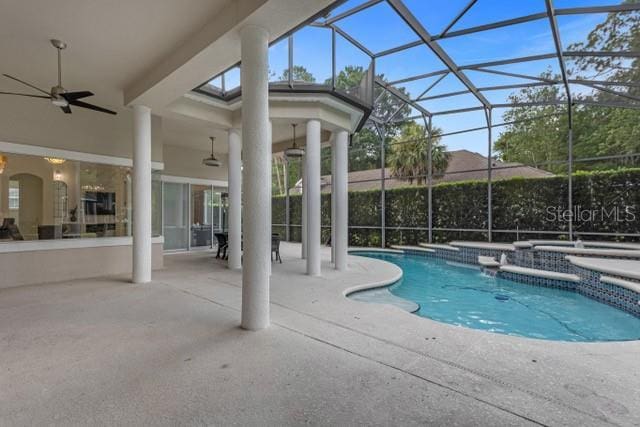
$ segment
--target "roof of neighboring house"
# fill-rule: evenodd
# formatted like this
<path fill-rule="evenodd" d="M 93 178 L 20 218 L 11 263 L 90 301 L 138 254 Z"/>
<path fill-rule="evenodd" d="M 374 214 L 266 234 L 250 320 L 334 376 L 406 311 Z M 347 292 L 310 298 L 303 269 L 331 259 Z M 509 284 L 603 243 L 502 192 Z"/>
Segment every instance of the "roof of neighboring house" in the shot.
<path fill-rule="evenodd" d="M 488 176 L 487 171 L 487 157 L 480 154 L 466 150 L 449 151 L 450 158 L 444 176 L 434 176 L 434 183 L 474 180 L 486 180 Z M 552 173 L 519 163 L 505 162 L 493 159 L 492 166 L 492 181 L 516 177 L 533 178 L 552 177 Z M 373 169 L 369 170 L 349 172 L 349 191 L 359 191 L 380 189 L 381 169 Z M 415 179 L 412 184 L 407 180 L 395 178 L 387 178 L 385 182 L 385 188 L 389 189 L 417 185 Z M 321 177 L 322 192 L 331 192 L 331 175 Z M 297 193 L 301 192 L 301 181 L 299 181 L 293 191 Z M 391 177 L 391 172 L 390 168 L 385 168 L 385 177 Z"/>

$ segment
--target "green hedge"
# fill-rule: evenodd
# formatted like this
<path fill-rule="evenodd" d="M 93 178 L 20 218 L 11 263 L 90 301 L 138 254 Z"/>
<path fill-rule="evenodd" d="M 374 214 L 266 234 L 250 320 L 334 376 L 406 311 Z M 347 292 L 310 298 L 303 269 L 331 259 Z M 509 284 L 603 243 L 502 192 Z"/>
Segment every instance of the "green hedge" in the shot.
<path fill-rule="evenodd" d="M 560 234 L 535 234 L 493 233 L 494 241 L 512 241 L 518 238 L 563 238 L 561 233 L 568 231 L 568 221 L 556 219 L 558 210 L 567 206 L 568 181 L 566 175 L 546 178 L 515 178 L 492 182 L 493 230 L 533 230 L 555 232 Z M 577 218 L 574 222 L 574 232 L 638 233 L 640 214 L 640 168 L 610 171 L 582 172 L 573 175 L 573 205 L 584 220 Z M 440 184 L 433 187 L 433 228 L 487 230 L 487 181 L 467 181 Z M 409 186 L 385 191 L 386 209 L 385 227 L 387 244 L 414 244 L 428 240 L 427 186 Z M 349 191 L 350 246 L 381 246 L 381 190 Z M 434 241 L 467 240 L 486 240 L 486 232 L 433 231 Z M 273 224 L 285 224 L 284 197 L 273 197 Z M 301 224 L 301 195 L 291 196 L 291 224 Z M 330 226 L 330 194 L 322 194 L 322 226 Z M 291 226 L 291 240 L 300 241 L 300 227 Z M 329 237 L 330 229 L 323 229 L 323 242 Z M 417 230 L 407 230 L 402 228 L 417 228 Z"/>

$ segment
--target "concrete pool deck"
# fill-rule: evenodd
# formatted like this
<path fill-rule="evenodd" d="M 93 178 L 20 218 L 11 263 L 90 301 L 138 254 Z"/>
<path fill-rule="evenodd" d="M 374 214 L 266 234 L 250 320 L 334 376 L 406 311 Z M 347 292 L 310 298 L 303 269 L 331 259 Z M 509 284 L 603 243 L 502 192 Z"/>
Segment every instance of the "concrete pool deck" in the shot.
<path fill-rule="evenodd" d="M 165 256 L 165 269 L 154 273 L 153 284 L 133 285 L 120 278 L 105 278 L 0 289 L 0 425 L 50 424 L 55 425 L 201 425 L 298 425 L 303 423 L 329 425 L 408 425 L 412 424 L 481 425 L 640 425 L 640 342 L 602 343 L 566 343 L 518 338 L 447 325 L 409 314 L 396 307 L 352 301 L 343 296 L 343 290 L 397 277 L 397 267 L 375 260 L 350 255 L 348 272 L 341 275 L 329 267 L 329 250 L 323 250 L 323 278 L 306 277 L 298 245 L 282 244 L 283 265 L 274 263 L 271 291 L 272 327 L 256 334 L 238 329 L 241 298 L 241 273 L 230 271 L 208 251 Z"/>

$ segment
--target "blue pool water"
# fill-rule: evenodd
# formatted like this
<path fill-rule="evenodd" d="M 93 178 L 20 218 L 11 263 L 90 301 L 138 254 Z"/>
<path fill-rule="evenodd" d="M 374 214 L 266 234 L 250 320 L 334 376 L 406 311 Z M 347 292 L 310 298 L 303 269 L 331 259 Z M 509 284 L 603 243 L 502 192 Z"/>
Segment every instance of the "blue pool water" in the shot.
<path fill-rule="evenodd" d="M 388 288 L 393 295 L 419 303 L 420 309 L 416 314 L 441 322 L 499 333 L 541 339 L 582 342 L 640 340 L 640 318 L 571 291 L 533 286 L 483 275 L 477 268 L 447 263 L 439 260 L 403 254 L 359 251 L 353 254 L 388 261 L 400 267 L 404 273 L 400 281 Z"/>

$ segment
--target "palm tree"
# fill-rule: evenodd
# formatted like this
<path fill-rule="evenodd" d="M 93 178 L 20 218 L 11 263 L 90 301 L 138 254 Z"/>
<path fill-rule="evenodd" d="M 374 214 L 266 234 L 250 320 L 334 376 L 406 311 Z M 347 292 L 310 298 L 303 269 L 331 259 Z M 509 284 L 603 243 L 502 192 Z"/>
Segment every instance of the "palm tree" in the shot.
<path fill-rule="evenodd" d="M 395 138 L 391 145 L 391 149 L 388 158 L 388 164 L 391 169 L 391 176 L 402 179 L 407 179 L 411 185 L 415 179 L 418 185 L 422 185 L 426 182 L 428 155 L 428 138 L 426 137 L 424 127 L 415 122 L 407 122 L 402 127 L 399 136 Z M 441 143 L 441 129 L 434 126 L 432 140 L 432 154 L 433 176 L 443 175 L 448 165 L 449 154 L 446 150 L 446 146 Z"/>

